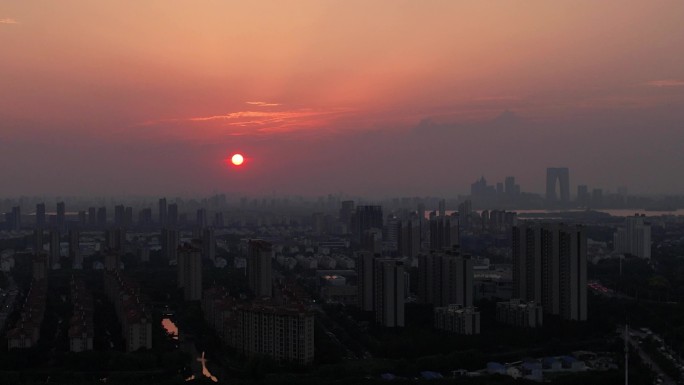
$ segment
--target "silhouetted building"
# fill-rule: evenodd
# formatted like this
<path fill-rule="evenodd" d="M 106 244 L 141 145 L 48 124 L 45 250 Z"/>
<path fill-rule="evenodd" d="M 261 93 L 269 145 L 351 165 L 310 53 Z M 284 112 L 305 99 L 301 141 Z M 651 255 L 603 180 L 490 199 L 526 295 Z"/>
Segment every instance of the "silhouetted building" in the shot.
<path fill-rule="evenodd" d="M 58 230 L 53 230 L 50 232 L 49 253 L 49 268 L 54 268 L 60 262 L 61 252 L 60 238 L 60 234 Z"/>
<path fill-rule="evenodd" d="M 97 217 L 96 208 L 94 207 L 89 207 L 88 210 L 88 222 L 91 227 L 95 227 L 97 224 Z"/>
<path fill-rule="evenodd" d="M 362 235 L 361 244 L 361 250 L 370 252 L 372 255 L 378 254 L 382 254 L 383 248 L 383 242 L 382 233 L 381 229 L 375 228 L 366 230 Z"/>
<path fill-rule="evenodd" d="M 116 227 L 121 227 L 124 225 L 125 207 L 122 205 L 117 205 L 116 207 L 115 205 L 114 218 L 114 223 Z"/>
<path fill-rule="evenodd" d="M 586 185 L 578 185 L 577 188 L 577 201 L 578 205 L 584 207 L 588 207 L 590 203 L 591 197 L 588 190 L 588 186 Z"/>
<path fill-rule="evenodd" d="M 202 228 L 206 227 L 207 225 L 207 213 L 206 209 L 202 208 L 197 210 L 196 215 L 196 223 L 197 227 Z"/>
<path fill-rule="evenodd" d="M 398 237 L 397 242 L 399 255 L 412 258 L 417 256 L 420 252 L 421 243 L 420 222 L 417 218 L 413 220 L 403 221 L 398 222 Z"/>
<path fill-rule="evenodd" d="M 570 200 L 570 192 L 569 169 L 564 167 L 562 168 L 547 168 L 546 189 L 546 198 L 548 203 L 553 205 L 559 203 L 564 204 L 568 204 Z M 560 198 L 556 193 L 556 187 L 558 183 L 560 190 Z"/>
<path fill-rule="evenodd" d="M 472 203 L 470 200 L 466 200 L 460 204 L 459 203 L 458 210 L 459 226 L 465 231 L 469 231 L 472 226 L 472 216 L 473 212 L 472 207 Z"/>
<path fill-rule="evenodd" d="M 34 252 L 35 253 L 37 254 L 42 252 L 43 251 L 44 239 L 44 232 L 42 228 L 39 228 L 34 230 L 33 238 L 34 238 L 33 244 Z"/>
<path fill-rule="evenodd" d="M 473 296 L 474 278 L 473 263 L 471 257 L 467 255 L 462 256 L 455 252 L 447 253 L 433 253 L 419 256 L 418 278 L 418 293 L 420 301 L 437 306 L 460 305 L 468 307 L 473 305 Z"/>
<path fill-rule="evenodd" d="M 250 240 L 248 245 L 247 271 L 249 288 L 256 297 L 272 297 L 272 265 L 273 251 L 271 243 L 263 240 Z"/>
<path fill-rule="evenodd" d="M 106 227 L 107 223 L 107 211 L 106 207 L 99 207 L 97 213 L 97 225 L 102 228 Z"/>
<path fill-rule="evenodd" d="M 540 303 L 545 313 L 557 315 L 570 320 L 587 320 L 587 298 L 586 233 L 583 227 L 552 224 L 523 224 L 513 228 L 513 298 Z"/>
<path fill-rule="evenodd" d="M 620 253 L 633 255 L 640 258 L 651 259 L 651 226 L 645 222 L 645 215 L 636 215 L 632 217 L 626 217 L 624 226 L 617 229 L 614 235 L 614 248 L 616 252 Z"/>
<path fill-rule="evenodd" d="M 168 214 L 167 209 L 167 203 L 166 198 L 160 198 L 158 203 L 159 211 L 159 223 L 162 227 L 166 225 L 167 223 L 167 218 Z"/>
<path fill-rule="evenodd" d="M 443 217 L 435 217 L 430 220 L 430 249 L 435 251 L 450 250 L 459 245 L 459 236 L 458 217 L 454 216 L 448 217 Z"/>
<path fill-rule="evenodd" d="M 451 305 L 443 307 L 436 307 L 434 310 L 434 325 L 436 329 L 445 331 L 456 334 L 468 335 L 479 334 L 480 332 L 480 314 L 475 307 L 466 307 L 459 305 Z"/>
<path fill-rule="evenodd" d="M 177 253 L 178 247 L 180 243 L 180 235 L 178 230 L 172 229 L 162 229 L 161 236 L 161 247 L 162 255 L 166 260 L 170 261 L 177 260 Z"/>
<path fill-rule="evenodd" d="M 360 244 L 363 236 L 365 232 L 374 228 L 382 231 L 383 225 L 383 221 L 382 206 L 368 206 L 360 205 L 362 206 L 357 206 L 352 216 L 352 233 L 356 244 Z"/>
<path fill-rule="evenodd" d="M 202 299 L 202 250 L 190 244 L 184 244 L 178 248 L 177 257 L 178 287 L 183 289 L 185 301 L 196 301 Z"/>
<path fill-rule="evenodd" d="M 264 356 L 269 357 L 277 362 L 290 362 L 305 365 L 311 364 L 314 359 L 314 313 L 301 306 L 276 306 L 269 303 L 254 303 L 235 307 L 225 324 L 223 333 L 226 343 L 239 352 L 248 356 Z"/>
<path fill-rule="evenodd" d="M 210 259 L 212 262 L 215 261 L 216 255 L 216 242 L 214 230 L 213 228 L 205 228 L 202 232 L 202 253 L 203 257 Z"/>
<path fill-rule="evenodd" d="M 80 249 L 80 240 L 79 231 L 72 228 L 69 232 L 69 257 L 73 267 L 82 267 L 83 263 L 82 255 Z"/>
<path fill-rule="evenodd" d="M 145 208 L 141 210 L 140 210 L 138 214 L 138 224 L 141 226 L 146 227 L 150 227 L 153 223 L 152 217 L 153 219 L 153 217 L 151 208 Z"/>
<path fill-rule="evenodd" d="M 5 219 L 8 231 L 17 231 L 21 229 L 21 211 L 19 206 L 14 206 L 16 207 L 12 207 L 11 211 L 5 214 Z"/>
<path fill-rule="evenodd" d="M 60 230 L 63 230 L 66 222 L 66 214 L 65 203 L 63 202 L 58 202 L 57 204 L 56 211 L 56 215 L 57 225 Z"/>
<path fill-rule="evenodd" d="M 36 205 L 36 228 L 43 229 L 46 227 L 46 207 L 44 203 L 40 203 Z"/>
<path fill-rule="evenodd" d="M 339 219 L 342 224 L 346 227 L 346 232 L 349 232 L 351 228 L 351 222 L 354 211 L 354 201 L 342 201 L 340 210 L 339 215 Z"/>
<path fill-rule="evenodd" d="M 166 224 L 170 227 L 174 227 L 178 225 L 179 223 L 179 218 L 178 205 L 175 203 L 168 205 L 167 219 L 168 223 Z"/>
<path fill-rule="evenodd" d="M 117 251 L 121 253 L 125 252 L 126 237 L 126 233 L 125 229 L 119 228 L 113 228 L 105 231 L 105 239 L 107 248 L 112 251 Z"/>
<path fill-rule="evenodd" d="M 376 322 L 386 327 L 404 327 L 404 299 L 405 293 L 404 286 L 405 280 L 403 263 L 395 259 L 387 258 L 379 258 L 374 260 L 375 265 L 374 272 L 374 309 Z"/>
<path fill-rule="evenodd" d="M 358 305 L 361 310 L 366 311 L 374 311 L 374 282 L 375 257 L 371 252 L 364 251 L 357 254 L 356 268 L 357 274 Z"/>
<path fill-rule="evenodd" d="M 496 308 L 496 318 L 498 322 L 517 327 L 531 328 L 540 327 L 543 325 L 543 310 L 541 305 L 533 301 L 529 302 L 522 301 L 519 299 L 513 299 L 513 300 L 502 302 L 498 302 Z"/>

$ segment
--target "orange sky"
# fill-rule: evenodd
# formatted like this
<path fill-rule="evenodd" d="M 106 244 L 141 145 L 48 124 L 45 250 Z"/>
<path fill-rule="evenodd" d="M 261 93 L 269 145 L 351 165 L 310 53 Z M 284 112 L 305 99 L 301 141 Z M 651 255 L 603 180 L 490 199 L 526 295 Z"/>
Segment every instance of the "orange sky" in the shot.
<path fill-rule="evenodd" d="M 372 130 L 408 132 L 425 118 L 445 125 L 486 122 L 507 109 L 536 124 L 556 125 L 580 117 L 625 109 L 631 112 L 683 105 L 684 99 L 684 2 L 680 1 L 453 1 L 220 1 L 168 1 L 9 0 L 0 6 L 0 117 L 5 123 L 0 132 L 0 140 L 29 142 L 46 137 L 121 144 L 131 141 L 202 146 L 224 143 L 254 151 L 263 159 L 282 157 L 274 144 L 259 146 L 256 137 L 270 138 L 296 133 L 306 140 L 324 140 L 330 136 Z M 453 188 L 465 189 L 474 174 L 499 172 L 493 166 L 464 175 Z M 46 190 L 39 181 L 26 181 L 17 191 Z M 148 192 L 179 187 L 170 181 L 145 187 Z M 23 171 L 18 167 L 0 176 L 15 176 Z M 314 162 L 321 157 L 313 153 L 301 162 Z M 598 182 L 602 178 L 587 171 L 587 179 Z M 501 173 L 517 173 L 524 179 L 523 170 L 510 169 Z M 253 177 L 272 175 L 266 169 Z M 528 183 L 539 183 L 530 173 Z M 549 160 L 566 162 L 569 157 Z M 227 187 L 219 184 L 202 189 Z M 614 183 L 631 183 L 625 178 Z"/>

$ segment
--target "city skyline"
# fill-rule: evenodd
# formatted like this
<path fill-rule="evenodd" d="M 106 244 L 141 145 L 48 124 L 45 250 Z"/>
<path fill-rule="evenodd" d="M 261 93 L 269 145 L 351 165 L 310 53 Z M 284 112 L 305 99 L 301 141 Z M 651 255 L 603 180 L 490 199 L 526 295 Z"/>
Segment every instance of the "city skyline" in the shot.
<path fill-rule="evenodd" d="M 467 186 L 482 175 L 497 181 L 513 174 L 526 191 L 543 192 L 546 167 L 569 167 L 572 185 L 585 184 L 613 190 L 622 185 L 637 193 L 684 193 L 684 180 L 672 177 L 683 166 L 681 123 L 684 119 L 684 56 L 679 49 L 684 41 L 681 2 L 533 2 L 529 4 L 432 1 L 418 5 L 411 2 L 344 2 L 255 2 L 250 4 L 133 2 L 102 4 L 73 0 L 62 2 L 12 2 L 0 8 L 0 31 L 5 59 L 0 64 L 0 147 L 3 163 L 0 178 L 13 181 L 3 190 L 7 195 L 206 194 L 219 190 L 247 194 L 283 194 L 343 192 L 358 195 L 440 195 L 467 191 Z M 236 151 L 245 154 L 245 165 L 238 169 L 225 162 Z"/>

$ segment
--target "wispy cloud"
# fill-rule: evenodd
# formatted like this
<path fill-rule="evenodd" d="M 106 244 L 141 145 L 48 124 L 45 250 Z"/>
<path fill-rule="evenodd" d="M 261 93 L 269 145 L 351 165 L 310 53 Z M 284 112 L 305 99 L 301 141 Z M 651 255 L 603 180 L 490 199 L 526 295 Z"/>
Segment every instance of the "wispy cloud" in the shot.
<path fill-rule="evenodd" d="M 1 18 L 0 20 L 0 24 L 18 24 L 20 23 L 16 20 L 11 18 Z"/>
<path fill-rule="evenodd" d="M 281 104 L 279 103 L 271 103 L 260 101 L 249 101 L 245 104 L 253 105 L 261 107 L 270 107 L 281 106 Z"/>
<path fill-rule="evenodd" d="M 655 80 L 646 82 L 645 84 L 652 87 L 684 87 L 684 80 L 676 79 L 665 79 L 661 80 Z"/>
<path fill-rule="evenodd" d="M 338 108 L 322 109 L 302 108 L 298 109 L 276 111 L 264 110 L 254 110 L 236 111 L 218 115 L 199 116 L 183 118 L 151 120 L 137 124 L 138 126 L 155 127 L 172 127 L 181 128 L 191 124 L 197 129 L 201 129 L 205 132 L 219 132 L 223 135 L 245 135 L 265 133 L 281 133 L 311 129 L 317 129 L 329 126 L 346 114 L 352 113 L 353 110 Z"/>

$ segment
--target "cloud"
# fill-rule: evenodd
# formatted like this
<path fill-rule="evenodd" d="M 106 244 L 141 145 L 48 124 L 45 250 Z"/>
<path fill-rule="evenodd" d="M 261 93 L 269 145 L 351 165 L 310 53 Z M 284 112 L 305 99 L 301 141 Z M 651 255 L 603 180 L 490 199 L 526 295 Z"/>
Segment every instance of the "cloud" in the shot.
<path fill-rule="evenodd" d="M 0 20 L 0 24 L 19 24 L 19 22 L 14 19 L 10 18 L 3 18 L 1 19 Z"/>
<path fill-rule="evenodd" d="M 684 80 L 674 79 L 665 79 L 661 80 L 655 80 L 646 82 L 645 84 L 652 87 L 684 87 Z"/>
<path fill-rule="evenodd" d="M 249 101 L 245 104 L 253 105 L 261 107 L 268 107 L 281 106 L 281 104 L 279 103 L 271 103 L 259 101 Z"/>

